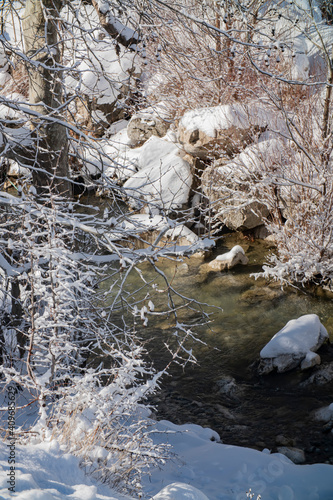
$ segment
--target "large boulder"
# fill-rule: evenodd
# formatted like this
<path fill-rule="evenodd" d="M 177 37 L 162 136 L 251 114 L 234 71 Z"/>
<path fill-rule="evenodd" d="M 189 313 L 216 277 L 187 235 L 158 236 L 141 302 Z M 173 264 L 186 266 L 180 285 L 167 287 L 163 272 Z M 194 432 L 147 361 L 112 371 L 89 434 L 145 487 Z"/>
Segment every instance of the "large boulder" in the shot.
<path fill-rule="evenodd" d="M 300 366 L 302 370 L 313 366 L 313 361 L 316 360 L 314 364 L 320 363 L 320 357 L 315 353 L 328 338 L 328 334 L 326 329 L 321 323 L 316 314 L 308 314 L 302 316 L 297 319 L 290 320 L 271 340 L 260 352 L 260 361 L 258 369 L 260 374 L 266 374 L 276 369 L 279 372 L 284 372 Z"/>
<path fill-rule="evenodd" d="M 123 187 L 131 206 L 136 209 L 140 209 L 147 203 L 156 210 L 162 209 L 167 212 L 177 209 L 188 203 L 190 191 L 192 184 L 192 178 L 191 167 L 180 155 L 180 149 L 179 144 L 153 136 L 140 148 L 137 164 L 138 171 L 125 182 Z"/>
<path fill-rule="evenodd" d="M 237 181 L 237 170 L 231 170 L 228 165 L 220 166 L 209 166 L 204 172 L 202 176 L 202 190 L 208 201 L 216 218 L 230 229 L 236 231 L 250 230 L 263 224 L 263 220 L 269 213 L 268 207 L 254 199 L 248 191 L 248 182 L 241 183 Z"/>
<path fill-rule="evenodd" d="M 241 231 L 248 230 L 255 228 L 263 224 L 263 218 L 268 216 L 269 212 L 266 206 L 256 201 L 250 201 L 244 206 L 238 207 L 234 209 L 229 209 L 225 215 L 223 219 L 224 224 L 230 229 L 237 231 Z"/>
<path fill-rule="evenodd" d="M 277 122 L 276 117 L 272 112 L 265 110 L 254 103 L 250 103 L 247 107 L 240 104 L 222 105 L 214 107 L 197 109 L 186 112 L 180 121 L 178 129 L 178 139 L 187 153 L 202 158 L 220 157 L 224 155 L 228 157 L 232 157 L 243 149 L 249 144 L 253 142 L 255 136 L 267 129 L 270 124 L 276 129 Z"/>
<path fill-rule="evenodd" d="M 283 154 L 286 142 L 281 139 L 273 138 L 265 133 L 265 139 L 247 147 L 239 154 L 229 161 L 222 159 L 216 161 L 204 171 L 201 180 L 201 187 L 210 204 L 215 217 L 232 230 L 250 230 L 263 224 L 265 219 L 269 214 L 269 207 L 262 201 L 263 191 L 258 189 L 258 183 L 267 172 L 267 166 L 283 165 L 285 161 Z"/>

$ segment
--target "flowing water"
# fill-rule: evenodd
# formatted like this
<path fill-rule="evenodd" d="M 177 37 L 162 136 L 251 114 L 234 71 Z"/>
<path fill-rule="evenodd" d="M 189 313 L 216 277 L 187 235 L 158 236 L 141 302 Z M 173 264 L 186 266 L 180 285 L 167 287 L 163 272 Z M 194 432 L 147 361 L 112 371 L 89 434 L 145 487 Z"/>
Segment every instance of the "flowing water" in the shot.
<path fill-rule="evenodd" d="M 304 314 L 317 313 L 333 339 L 333 298 L 322 293 L 320 297 L 294 289 L 282 290 L 279 285 L 269 286 L 263 279 L 255 280 L 250 274 L 261 270 L 261 266 L 270 249 L 267 245 L 258 241 L 235 241 L 235 236 L 225 236 L 217 253 L 223 253 L 237 243 L 243 245 L 250 263 L 224 272 L 207 272 L 202 260 L 192 257 L 177 263 L 172 259 L 160 261 L 159 265 L 177 291 L 202 303 L 210 304 L 213 308 L 203 307 L 204 311 L 212 313 L 210 324 L 196 326 L 200 317 L 200 307 L 179 309 L 178 322 L 193 324 L 193 330 L 203 343 L 191 341 L 186 346 L 192 348 L 198 362 L 194 365 L 189 363 L 184 369 L 174 364 L 169 370 L 170 376 L 165 378 L 160 392 L 150 399 L 156 407 L 157 418 L 164 418 L 180 424 L 190 422 L 213 428 L 219 433 L 224 443 L 253 447 L 259 449 L 268 448 L 275 452 L 278 445 L 284 444 L 304 449 L 307 463 L 333 461 L 333 439 L 329 427 L 313 419 L 313 411 L 333 402 L 333 382 L 322 385 L 301 385 L 314 371 L 258 376 L 255 370 L 261 348 L 290 320 Z M 169 355 L 164 346 L 165 341 L 174 342 L 173 316 L 161 316 L 152 314 L 146 328 L 141 328 L 137 320 L 139 334 L 147 343 L 147 349 L 158 370 L 163 368 Z M 148 292 L 157 312 L 161 310 L 167 296 L 158 292 L 163 286 L 163 279 L 156 278 L 151 266 L 145 264 L 141 267 L 149 287 L 140 291 L 141 299 Z M 320 351 L 323 363 L 333 362 L 333 349 L 328 345 Z M 132 273 L 128 286 L 134 290 L 142 281 L 137 273 Z M 181 305 L 183 299 L 175 297 L 176 305 Z"/>

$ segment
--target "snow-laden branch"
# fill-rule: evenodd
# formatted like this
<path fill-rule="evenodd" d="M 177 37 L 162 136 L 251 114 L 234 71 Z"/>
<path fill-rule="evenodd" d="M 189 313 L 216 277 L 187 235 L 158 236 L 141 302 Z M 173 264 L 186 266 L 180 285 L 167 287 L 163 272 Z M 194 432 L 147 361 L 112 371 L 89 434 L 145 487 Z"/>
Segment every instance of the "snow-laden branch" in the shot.
<path fill-rule="evenodd" d="M 99 17 L 102 27 L 106 30 L 109 35 L 122 45 L 126 47 L 131 50 L 137 50 L 137 46 L 140 41 L 140 37 L 138 31 L 134 30 L 127 26 L 123 25 L 119 19 L 112 15 L 109 2 L 104 0 L 92 0 L 92 3 L 98 13 Z"/>

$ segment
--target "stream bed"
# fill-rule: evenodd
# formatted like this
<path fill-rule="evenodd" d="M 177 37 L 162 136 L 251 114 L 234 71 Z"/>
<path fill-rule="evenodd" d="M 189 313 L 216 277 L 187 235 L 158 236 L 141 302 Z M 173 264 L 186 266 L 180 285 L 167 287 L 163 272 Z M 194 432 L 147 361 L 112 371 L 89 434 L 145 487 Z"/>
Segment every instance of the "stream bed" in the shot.
<path fill-rule="evenodd" d="M 157 419 L 167 419 L 177 424 L 194 423 L 211 428 L 218 432 L 223 443 L 277 451 L 277 447 L 282 445 L 303 449 L 307 463 L 333 462 L 333 437 L 330 427 L 312 418 L 314 411 L 333 402 L 333 381 L 321 385 L 305 382 L 318 368 L 304 372 L 294 371 L 283 374 L 257 375 L 256 366 L 261 348 L 290 320 L 305 314 L 314 313 L 318 315 L 333 341 L 333 303 L 331 294 L 320 293 L 316 295 L 292 288 L 282 290 L 279 284 L 269 284 L 262 278 L 256 280 L 249 275 L 260 271 L 266 255 L 271 251 L 267 243 L 258 241 L 236 240 L 234 235 L 227 235 L 211 258 L 230 249 L 234 244 L 242 244 L 250 263 L 222 272 L 207 272 L 202 259 L 194 257 L 184 258 L 181 263 L 171 259 L 164 259 L 158 264 L 179 293 L 214 307 L 203 306 L 204 310 L 212 313 L 209 324 L 197 326 L 200 310 L 195 308 L 180 309 L 178 320 L 193 325 L 193 330 L 202 342 L 189 342 L 197 361 L 196 365 L 189 363 L 184 368 L 174 363 L 161 384 L 161 390 L 148 401 L 154 405 Z M 138 334 L 146 343 L 146 348 L 157 369 L 163 369 L 166 363 L 167 352 L 164 346 L 166 339 L 172 343 L 174 328 L 171 318 L 152 315 L 146 328 L 141 328 L 137 321 Z M 333 362 L 333 347 L 329 344 L 321 347 L 322 366 Z M 147 281 L 153 283 L 155 274 L 148 264 L 142 264 L 142 270 Z M 149 296 L 158 311 L 166 297 L 162 294 L 158 296 L 152 292 Z M 135 272 L 130 279 L 130 287 L 138 288 L 141 281 Z"/>

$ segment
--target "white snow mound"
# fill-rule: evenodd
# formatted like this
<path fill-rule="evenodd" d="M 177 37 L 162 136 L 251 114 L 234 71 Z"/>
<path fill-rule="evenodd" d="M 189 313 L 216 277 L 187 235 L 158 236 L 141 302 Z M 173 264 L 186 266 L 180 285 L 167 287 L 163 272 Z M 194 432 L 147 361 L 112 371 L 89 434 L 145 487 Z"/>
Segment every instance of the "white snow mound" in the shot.
<path fill-rule="evenodd" d="M 320 321 L 317 315 L 313 314 L 308 314 L 296 319 L 289 321 L 271 340 L 260 352 L 260 356 L 259 373 L 266 374 L 272 371 L 276 368 L 278 372 L 284 372 L 295 368 L 300 365 L 301 370 L 309 369 L 317 364 L 320 364 L 321 360 L 319 355 L 314 354 L 328 337 L 327 331 Z"/>
<path fill-rule="evenodd" d="M 276 333 L 269 343 L 261 350 L 260 355 L 261 358 L 273 358 L 285 354 L 293 354 L 305 356 L 310 351 L 315 352 L 329 336 L 326 329 L 321 323 L 318 316 L 315 314 L 308 314 L 302 316 L 297 319 L 290 320 L 278 333 Z"/>
<path fill-rule="evenodd" d="M 168 211 L 180 207 L 188 201 L 192 180 L 190 165 L 179 156 L 179 146 L 169 141 L 152 136 L 140 149 L 140 155 L 138 159 L 138 169 L 140 170 L 127 180 L 123 186 L 129 199 L 130 205 L 134 208 L 140 208 L 143 201 L 153 203 L 157 207 Z"/>
<path fill-rule="evenodd" d="M 183 499 L 190 500 L 209 500 L 206 495 L 196 488 L 188 484 L 180 483 L 172 483 L 167 486 L 161 490 L 158 494 L 152 497 L 152 500 L 185 500 Z"/>

